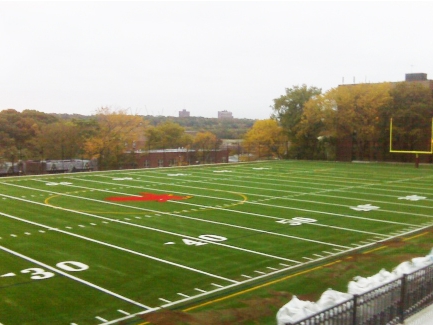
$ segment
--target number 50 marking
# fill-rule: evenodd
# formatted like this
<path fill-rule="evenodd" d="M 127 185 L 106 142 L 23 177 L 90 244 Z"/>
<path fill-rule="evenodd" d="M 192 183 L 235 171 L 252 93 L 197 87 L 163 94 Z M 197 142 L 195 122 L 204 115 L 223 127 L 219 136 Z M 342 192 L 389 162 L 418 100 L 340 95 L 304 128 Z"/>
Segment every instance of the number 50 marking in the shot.
<path fill-rule="evenodd" d="M 288 224 L 294 226 L 303 225 L 301 224 L 308 223 L 313 223 L 317 221 L 317 220 L 309 218 L 299 217 L 295 217 L 291 219 L 283 219 L 275 222 L 283 224 Z"/>

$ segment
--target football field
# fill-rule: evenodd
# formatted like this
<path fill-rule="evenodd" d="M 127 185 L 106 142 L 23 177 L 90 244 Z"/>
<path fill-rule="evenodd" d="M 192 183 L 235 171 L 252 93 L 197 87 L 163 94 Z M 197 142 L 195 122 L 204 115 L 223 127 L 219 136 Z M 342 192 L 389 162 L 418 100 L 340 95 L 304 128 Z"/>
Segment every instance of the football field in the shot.
<path fill-rule="evenodd" d="M 338 163 L 295 161 L 269 161 L 265 162 L 132 170 L 0 178 L 0 325 L 47 324 L 81 325 L 116 324 L 122 321 L 129 322 L 139 315 L 190 304 L 253 285 L 259 281 L 289 273 L 392 238 L 416 232 L 433 225 L 433 168 L 428 164 L 415 169 L 413 165 Z"/>

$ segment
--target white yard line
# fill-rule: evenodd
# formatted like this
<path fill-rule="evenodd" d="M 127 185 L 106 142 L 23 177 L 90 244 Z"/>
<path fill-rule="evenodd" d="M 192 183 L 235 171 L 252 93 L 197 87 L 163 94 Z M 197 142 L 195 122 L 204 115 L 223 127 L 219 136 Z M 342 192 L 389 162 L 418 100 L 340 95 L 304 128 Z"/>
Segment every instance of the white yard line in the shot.
<path fill-rule="evenodd" d="M 95 243 L 112 248 L 150 259 L 156 261 L 173 266 L 191 271 L 195 273 L 198 273 L 223 280 L 228 282 L 235 283 L 239 283 L 233 280 L 193 268 L 183 265 L 166 260 L 161 259 L 156 257 L 132 250 L 115 245 L 104 242 L 87 237 L 59 229 L 34 222 L 14 216 L 0 212 L 0 215 L 16 220 L 26 223 L 30 224 L 50 230 L 78 238 Z"/>
<path fill-rule="evenodd" d="M 337 214 L 320 211 L 296 208 L 285 206 L 276 205 L 257 202 L 246 201 L 245 204 L 251 204 L 263 206 L 267 206 L 277 208 L 301 211 L 310 213 L 323 214 L 356 219 L 367 220 L 374 222 L 378 222 L 402 225 L 411 226 L 418 226 L 413 224 L 395 222 L 370 218 L 360 217 L 349 215 Z M 171 201 L 175 203 L 187 205 L 203 208 L 211 208 L 215 210 L 222 210 L 242 214 L 252 215 L 267 218 L 280 220 L 284 218 L 262 215 L 253 213 L 222 208 L 217 208 L 213 206 L 196 205 L 187 202 L 177 201 Z M 224 200 L 232 202 L 239 202 L 239 200 L 200 195 L 182 192 L 176 192 L 183 195 L 190 195 L 220 200 Z M 163 192 L 163 190 L 151 188 L 142 188 L 144 187 L 123 184 L 124 187 L 152 190 Z M 92 182 L 112 185 L 116 185 L 116 183 L 98 181 L 79 178 L 79 180 L 87 182 Z M 191 188 L 203 191 L 208 188 L 199 187 L 188 185 L 182 185 L 181 188 Z M 263 197 L 273 199 L 286 199 L 281 197 L 261 195 Z M 381 211 L 402 214 L 406 214 L 398 211 L 381 210 Z M 432 218 L 431 215 L 418 214 L 418 216 Z M 321 204 L 322 202 L 312 201 L 307 201 L 311 203 Z M 348 207 L 350 206 L 331 204 L 330 205 Z M 290 199 L 290 200 L 303 201 L 307 200 Z M 102 175 L 98 175 L 98 177 L 107 177 Z M 310 193 L 301 193 L 305 195 Z M 356 232 L 356 230 L 348 230 L 351 231 Z M 248 196 L 249 194 L 242 193 Z M 176 186 L 178 185 L 174 184 L 172 185 Z M 330 204 L 328 203 L 323 203 L 324 204 Z"/>
<path fill-rule="evenodd" d="M 19 200 L 43 206 L 79 214 L 123 224 L 168 234 L 189 239 L 196 240 L 196 238 L 178 233 L 175 233 L 159 229 L 131 223 L 116 219 L 113 219 L 79 211 L 49 205 L 24 199 L 3 194 L 0 194 L 0 196 L 8 197 L 12 199 Z M 285 235 L 244 227 L 204 220 L 171 213 L 159 212 L 162 214 L 184 218 L 221 225 L 253 231 L 261 233 L 272 234 L 291 238 L 295 238 L 304 241 L 314 242 L 337 247 L 348 248 L 347 246 L 344 246 L 326 243 Z M 299 261 L 251 250 L 235 246 L 224 244 L 220 242 L 211 241 L 203 239 L 200 239 L 200 241 L 215 245 L 237 250 L 268 257 L 296 263 L 300 263 Z M 39 191 L 70 197 L 118 206 L 144 211 L 148 211 L 157 212 L 154 210 L 146 209 L 125 205 L 82 197 L 68 194 L 64 194 L 51 191 L 47 191 L 13 184 L 7 184 L 10 185 L 33 190 L 34 191 Z"/>
<path fill-rule="evenodd" d="M 321 195 L 320 193 L 323 193 L 335 191 L 341 191 L 345 189 L 362 188 L 376 186 L 383 186 L 386 184 L 380 183 L 373 184 L 364 184 L 356 186 L 349 186 L 341 187 L 334 189 L 322 190 L 324 189 L 313 188 L 313 190 L 319 190 L 319 192 L 305 192 L 301 193 L 292 191 L 282 190 L 276 190 L 279 192 L 287 193 L 291 194 L 296 193 L 292 196 L 307 195 Z M 287 197 L 281 197 L 273 196 L 261 195 L 261 197 L 273 199 L 283 199 L 311 203 L 328 205 L 339 206 L 345 207 L 347 205 L 342 205 L 324 202 L 313 201 L 309 200 L 301 200 L 293 198 Z M 233 186 L 237 188 L 242 187 L 249 189 L 253 188 L 256 189 L 262 190 L 277 191 L 273 188 L 267 189 L 262 187 L 258 188 L 249 186 L 235 185 L 231 185 L 225 184 L 223 185 Z M 192 182 L 197 183 L 213 184 L 221 186 L 222 184 L 203 181 L 202 180 L 198 181 L 193 180 Z M 379 203 L 384 203 L 389 204 L 402 205 L 402 203 L 377 201 L 378 204 Z M 189 185 L 183 185 L 180 187 L 187 187 L 192 188 L 199 189 L 203 190 L 203 188 Z M 389 210 L 380 210 L 383 211 L 400 214 L 404 214 L 404 212 Z M 346 199 L 365 201 L 365 200 L 354 198 L 348 198 Z M 431 218 L 433 216 L 425 215 L 418 215 L 420 216 L 427 217 Z M 149 176 L 151 177 L 162 178 L 167 179 L 167 178 L 155 176 Z M 98 177 L 106 177 L 108 176 L 98 175 Z M 245 193 L 243 194 L 250 195 L 252 194 Z M 192 194 L 184 194 L 187 195 L 194 195 Z M 276 184 L 269 184 L 273 186 Z M 372 203 L 376 202 L 376 201 L 371 201 Z M 406 180 L 410 182 L 410 179 Z M 146 182 L 154 183 L 150 181 Z M 179 185 L 173 184 L 175 186 Z M 325 197 L 328 195 L 323 195 Z M 259 184 L 263 185 L 262 183 Z"/>
<path fill-rule="evenodd" d="M 277 236 L 289 238 L 303 241 L 316 243 L 329 246 L 344 248 L 348 248 L 348 246 L 340 245 L 316 240 L 295 236 L 272 232 L 248 227 L 241 226 L 219 222 L 182 215 L 178 213 L 161 212 L 159 211 L 126 205 L 83 197 L 68 194 L 64 194 L 50 191 L 45 191 L 56 195 L 61 195 L 85 200 L 96 201 L 95 202 L 115 205 L 143 211 L 158 212 L 162 214 L 202 222 L 214 224 L 251 231 Z M 264 215 L 221 208 L 216 208 L 221 210 L 236 213 L 252 215 L 279 220 L 283 219 L 281 218 L 268 216 Z M 71 187 L 94 190 L 92 191 L 106 192 L 127 195 L 122 192 L 116 192 L 94 188 L 87 188 L 80 186 L 68 185 Z M 192 205 L 196 207 L 210 208 L 207 206 L 203 206 L 195 204 L 185 203 L 178 201 L 171 201 L 172 203 Z M 235 246 L 212 242 L 215 244 L 223 246 L 235 247 Z M 285 259 L 283 258 L 266 254 L 270 257 Z M 299 263 L 298 261 L 297 261 L 289 259 L 284 260 Z M 40 191 L 44 191 L 46 190 L 36 189 L 31 188 L 29 189 Z M 250 251 L 236 247 L 236 249 L 247 251 Z M 279 207 L 272 205 L 266 205 L 268 206 Z M 374 233 L 378 236 L 380 234 Z"/>
<path fill-rule="evenodd" d="M 0 245 L 0 250 L 4 251 L 20 258 L 26 260 L 35 264 L 41 266 L 58 274 L 60 274 L 70 279 L 97 290 L 114 297 L 122 300 L 139 307 L 148 310 L 156 310 L 160 308 L 152 308 L 121 295 L 113 292 L 107 289 L 103 288 L 85 280 L 83 280 L 70 274 L 39 261 L 12 250 Z"/>

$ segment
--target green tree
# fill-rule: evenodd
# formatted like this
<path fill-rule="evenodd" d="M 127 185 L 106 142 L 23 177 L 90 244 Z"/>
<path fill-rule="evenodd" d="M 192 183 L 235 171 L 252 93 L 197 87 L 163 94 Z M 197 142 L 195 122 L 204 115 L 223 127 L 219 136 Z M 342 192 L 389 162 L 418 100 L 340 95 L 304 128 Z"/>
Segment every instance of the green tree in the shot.
<path fill-rule="evenodd" d="M 382 114 L 388 125 L 391 117 L 393 120 L 393 141 L 394 139 L 393 149 L 398 150 L 415 151 L 429 151 L 431 147 L 431 139 L 433 111 L 433 97 L 430 89 L 418 83 L 407 82 L 403 82 L 395 85 L 390 92 L 392 101 L 388 108 L 383 109 Z M 389 126 L 383 136 L 387 140 L 389 137 Z"/>
<path fill-rule="evenodd" d="M 305 103 L 304 110 L 300 121 L 296 127 L 296 138 L 295 145 L 303 147 L 303 150 L 299 149 L 295 150 L 299 153 L 301 159 L 322 159 L 331 160 L 335 158 L 336 117 L 337 105 L 335 101 L 331 96 L 332 92 L 327 92 L 327 93 L 316 96 Z"/>
<path fill-rule="evenodd" d="M 191 144 L 192 138 L 189 134 L 185 133 L 185 129 L 178 124 L 170 121 L 166 121 L 162 123 L 148 128 L 145 133 L 147 140 L 147 148 L 152 149 L 170 149 L 176 148 L 185 147 Z"/>
<path fill-rule="evenodd" d="M 321 89 L 314 87 L 307 87 L 305 84 L 301 86 L 295 86 L 292 88 L 287 88 L 285 94 L 274 100 L 273 110 L 274 112 L 273 117 L 277 119 L 285 132 L 291 145 L 290 152 L 290 156 L 295 157 L 302 155 L 303 147 L 296 145 L 297 138 L 296 135 L 297 131 L 296 129 L 301 119 L 303 112 L 305 103 L 309 101 L 312 98 L 321 94 Z"/>

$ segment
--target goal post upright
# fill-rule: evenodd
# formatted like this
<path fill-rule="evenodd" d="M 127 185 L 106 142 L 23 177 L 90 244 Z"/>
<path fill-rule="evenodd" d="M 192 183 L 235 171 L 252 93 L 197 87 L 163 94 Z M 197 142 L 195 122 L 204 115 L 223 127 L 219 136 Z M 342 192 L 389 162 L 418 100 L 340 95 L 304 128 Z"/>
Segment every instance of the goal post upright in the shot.
<path fill-rule="evenodd" d="M 392 143 L 393 137 L 392 139 L 393 120 L 394 119 L 390 118 L 390 153 L 398 153 L 415 154 L 415 167 L 418 168 L 419 166 L 419 154 L 433 154 L 433 117 L 432 120 L 431 130 L 430 143 L 430 151 L 416 151 L 398 150 L 394 150 L 392 147 Z"/>

